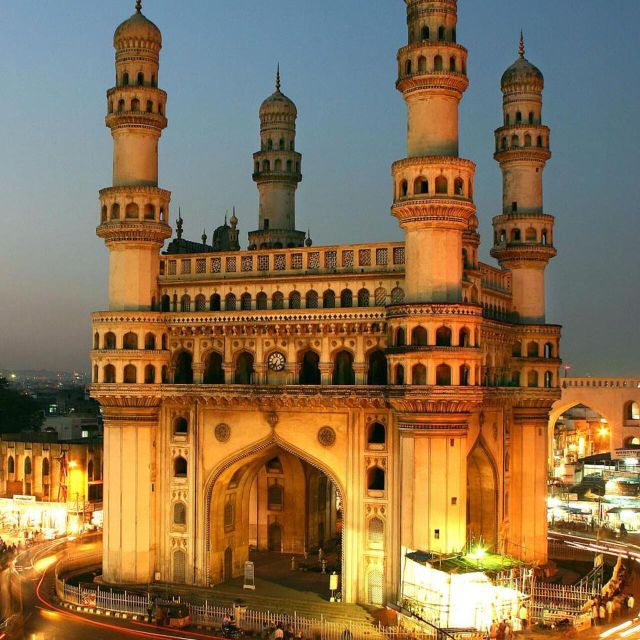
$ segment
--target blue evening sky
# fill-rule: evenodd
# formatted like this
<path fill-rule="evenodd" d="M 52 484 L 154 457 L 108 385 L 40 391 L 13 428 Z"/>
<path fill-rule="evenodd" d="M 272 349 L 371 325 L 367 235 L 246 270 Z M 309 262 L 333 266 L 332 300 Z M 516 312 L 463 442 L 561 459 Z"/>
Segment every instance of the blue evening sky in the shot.
<path fill-rule="evenodd" d="M 299 105 L 297 149 L 303 153 L 304 180 L 298 192 L 298 229 L 310 227 L 315 244 L 397 240 L 402 234 L 389 212 L 392 191 L 390 164 L 405 155 L 405 108 L 395 88 L 396 50 L 407 41 L 403 0 L 240 0 L 144 0 L 144 13 L 164 31 L 160 86 L 168 91 L 169 127 L 161 140 L 160 185 L 173 191 L 173 217 L 182 207 L 186 236 L 197 240 L 206 226 L 208 236 L 234 204 L 237 208 L 243 245 L 257 222 L 257 191 L 251 179 L 251 155 L 258 147 L 258 106 L 272 91 L 276 61 L 282 65 L 283 91 Z M 546 78 L 544 121 L 551 127 L 553 156 L 545 175 L 545 209 L 557 217 L 555 241 L 559 254 L 547 272 L 549 322 L 564 324 L 562 354 L 576 375 L 631 375 L 640 373 L 639 217 L 640 117 L 639 49 L 640 3 L 635 0 L 460 0 L 458 40 L 469 49 L 470 88 L 461 106 L 461 155 L 478 163 L 475 197 L 481 224 L 483 260 L 490 260 L 491 219 L 501 208 L 501 178 L 493 158 L 493 131 L 501 122 L 500 74 L 516 59 L 519 29 L 525 29 L 528 59 L 542 69 Z M 0 216 L 0 368 L 89 368 L 90 311 L 106 307 L 107 250 L 94 233 L 98 218 L 97 191 L 111 182 L 111 137 L 104 125 L 105 92 L 114 82 L 112 35 L 116 26 L 133 12 L 134 0 L 3 0 L 0 6 Z"/>

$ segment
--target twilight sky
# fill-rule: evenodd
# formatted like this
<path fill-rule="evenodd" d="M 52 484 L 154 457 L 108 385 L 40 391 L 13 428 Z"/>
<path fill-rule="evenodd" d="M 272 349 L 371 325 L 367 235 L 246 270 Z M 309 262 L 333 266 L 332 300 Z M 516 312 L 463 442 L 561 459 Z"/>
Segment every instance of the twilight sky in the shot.
<path fill-rule="evenodd" d="M 238 2 L 203 0 L 144 0 L 144 13 L 164 31 L 159 85 L 168 92 L 168 125 L 160 144 L 160 186 L 172 190 L 173 219 L 181 205 L 187 238 L 198 239 L 205 226 L 209 236 L 233 204 L 237 206 L 242 246 L 257 223 L 257 191 L 251 179 L 252 153 L 258 149 L 258 107 L 272 91 L 276 61 L 282 63 L 283 91 L 299 105 L 297 149 L 303 153 L 303 182 L 298 192 L 298 229 L 310 227 L 315 245 L 402 239 L 397 223 L 389 214 L 392 191 L 390 163 L 405 156 L 405 109 L 401 95 L 395 91 L 396 50 L 406 42 L 405 8 L 402 0 L 242 0 Z M 565 325 L 561 354 L 575 375 L 640 375 L 639 286 L 640 85 L 638 81 L 640 4 L 637 0 L 459 0 L 458 41 L 469 49 L 470 87 L 461 106 L 461 155 L 478 163 L 475 191 L 483 243 L 482 260 L 490 262 L 491 220 L 501 207 L 501 177 L 493 158 L 493 130 L 501 124 L 500 74 L 516 59 L 519 29 L 525 29 L 528 57 L 546 76 L 544 122 L 551 127 L 553 158 L 545 174 L 545 210 L 557 217 L 555 243 L 560 253 L 547 271 L 548 321 Z M 89 368 L 90 311 L 106 308 L 107 249 L 94 233 L 98 218 L 97 190 L 111 184 L 111 137 L 104 125 L 106 90 L 114 84 L 113 30 L 133 12 L 134 0 L 57 0 L 3 0 L 0 6 L 0 71 L 3 87 L 0 102 L 0 368 Z"/>

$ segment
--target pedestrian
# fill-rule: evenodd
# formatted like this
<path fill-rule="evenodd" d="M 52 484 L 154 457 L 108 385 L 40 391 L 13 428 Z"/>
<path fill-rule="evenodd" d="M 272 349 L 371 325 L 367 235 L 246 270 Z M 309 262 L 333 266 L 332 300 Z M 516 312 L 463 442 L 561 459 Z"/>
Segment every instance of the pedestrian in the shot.
<path fill-rule="evenodd" d="M 281 623 L 278 623 L 275 630 L 274 635 L 274 640 L 284 640 L 284 631 Z"/>
<path fill-rule="evenodd" d="M 523 602 L 520 608 L 519 613 L 519 617 L 522 631 L 526 631 L 528 626 L 528 611 L 526 606 Z"/>
<path fill-rule="evenodd" d="M 503 633 L 504 640 L 512 640 L 513 634 L 513 630 L 510 622 L 509 619 L 504 619 L 504 635 Z"/>
<path fill-rule="evenodd" d="M 635 603 L 634 596 L 630 593 L 627 598 L 627 608 L 630 615 L 635 605 Z"/>
<path fill-rule="evenodd" d="M 498 625 L 496 620 L 493 620 L 489 630 L 489 636 L 490 640 L 497 640 L 498 630 Z"/>
<path fill-rule="evenodd" d="M 603 604 L 602 600 L 599 606 L 598 616 L 599 620 L 599 624 L 603 624 L 605 623 L 606 615 L 606 611 L 604 603 Z"/>
<path fill-rule="evenodd" d="M 296 640 L 303 640 L 304 636 L 303 635 L 302 629 L 299 629 L 296 634 Z"/>
<path fill-rule="evenodd" d="M 497 636 L 497 640 L 504 640 L 504 632 L 505 626 L 503 621 L 501 621 L 498 625 Z"/>
<path fill-rule="evenodd" d="M 612 599 L 608 599 L 605 606 L 607 615 L 607 620 L 610 624 L 611 623 L 613 615 L 613 601 Z"/>

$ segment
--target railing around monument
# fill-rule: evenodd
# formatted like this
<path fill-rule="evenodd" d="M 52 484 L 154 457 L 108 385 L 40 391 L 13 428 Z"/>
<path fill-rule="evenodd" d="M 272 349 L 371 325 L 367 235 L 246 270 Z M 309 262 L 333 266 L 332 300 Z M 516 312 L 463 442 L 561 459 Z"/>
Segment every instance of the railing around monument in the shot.
<path fill-rule="evenodd" d="M 566 389 L 577 388 L 599 388 L 622 389 L 640 389 L 640 379 L 636 378 L 609 378 L 575 377 L 562 378 L 561 387 Z"/>

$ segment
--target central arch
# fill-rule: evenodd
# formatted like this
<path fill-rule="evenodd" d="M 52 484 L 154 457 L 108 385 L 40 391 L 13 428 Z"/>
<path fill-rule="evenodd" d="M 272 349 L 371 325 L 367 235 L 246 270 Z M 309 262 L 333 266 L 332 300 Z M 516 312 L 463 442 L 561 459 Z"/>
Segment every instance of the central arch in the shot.
<path fill-rule="evenodd" d="M 467 472 L 467 540 L 473 544 L 481 544 L 490 551 L 497 552 L 498 508 L 498 476 L 496 466 L 483 441 L 479 438 L 468 457 Z"/>
<path fill-rule="evenodd" d="M 351 579 L 345 573 L 343 537 L 342 533 L 346 507 L 344 490 L 339 481 L 321 462 L 283 442 L 275 435 L 227 459 L 211 474 L 205 490 L 205 549 L 204 566 L 211 585 L 241 576 L 251 548 L 259 552 L 284 555 L 288 560 L 289 556 L 315 552 L 337 541 L 335 557 L 326 568 L 342 572 L 343 581 Z"/>

